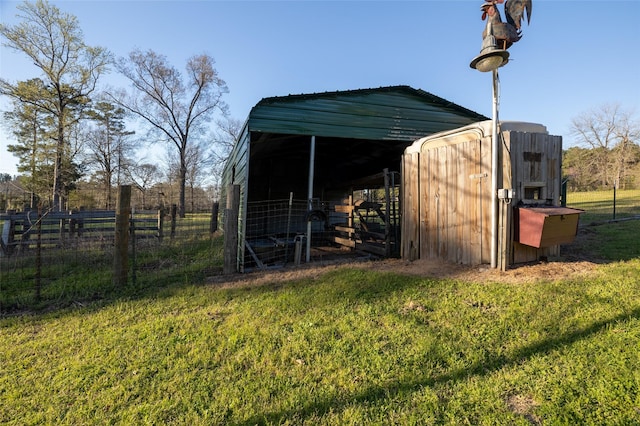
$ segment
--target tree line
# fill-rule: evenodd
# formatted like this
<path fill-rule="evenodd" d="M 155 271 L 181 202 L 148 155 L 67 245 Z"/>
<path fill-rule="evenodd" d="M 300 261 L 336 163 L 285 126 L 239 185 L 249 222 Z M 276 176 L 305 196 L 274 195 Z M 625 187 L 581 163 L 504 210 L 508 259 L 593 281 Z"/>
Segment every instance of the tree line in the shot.
<path fill-rule="evenodd" d="M 585 112 L 573 119 L 571 133 L 578 145 L 567 149 L 563 153 L 563 173 L 567 181 L 569 189 L 573 191 L 585 191 L 610 188 L 627 189 L 635 189 L 640 188 L 640 123 L 632 111 L 623 108 L 617 104 L 608 104 Z"/>
<path fill-rule="evenodd" d="M 38 205 L 60 210 L 69 208 L 70 195 L 81 186 L 91 185 L 101 187 L 105 194 L 104 207 L 113 206 L 113 187 L 122 184 L 131 184 L 142 192 L 161 181 L 178 184 L 178 213 L 184 218 L 188 191 L 194 192 L 219 172 L 240 130 L 241 122 L 230 117 L 223 97 L 228 91 L 226 84 L 216 71 L 214 58 L 206 54 L 193 55 L 187 62 L 184 74 L 170 64 L 165 56 L 155 51 L 134 49 L 127 57 L 115 58 L 107 48 L 85 44 L 78 19 L 44 0 L 26 1 L 18 6 L 20 22 L 15 25 L 0 24 L 0 34 L 6 46 L 27 56 L 40 73 L 29 79 L 12 82 L 0 77 L 0 94 L 10 99 L 11 107 L 4 114 L 4 123 L 17 141 L 7 147 L 17 157 L 22 186 L 29 192 L 31 208 Z M 115 88 L 100 89 L 99 82 L 112 68 L 124 76 L 130 85 L 129 89 Z M 157 159 L 139 158 L 139 146 L 164 146 L 164 171 L 159 167 Z M 126 125 L 132 121 L 140 125 L 135 128 L 143 134 L 138 135 Z"/>
<path fill-rule="evenodd" d="M 12 82 L 0 77 L 0 94 L 10 99 L 11 107 L 2 120 L 17 141 L 7 147 L 18 159 L 21 186 L 30 194 L 29 204 L 47 206 L 54 209 L 68 209 L 71 194 L 80 187 L 103 188 L 98 207 L 112 207 L 113 188 L 120 184 L 131 184 L 141 192 L 144 200 L 147 189 L 161 185 L 176 187 L 179 216 L 184 216 L 188 204 L 187 195 L 203 187 L 208 178 L 219 174 L 241 128 L 241 122 L 230 117 L 223 98 L 229 89 L 214 67 L 215 61 L 207 54 L 194 55 L 187 61 L 184 74 L 168 62 L 167 58 L 158 52 L 135 49 L 126 57 L 116 59 L 105 47 L 85 45 L 78 19 L 43 0 L 18 5 L 20 22 L 15 25 L 0 24 L 0 35 L 5 45 L 29 58 L 40 74 L 25 80 Z M 589 190 L 616 186 L 623 189 L 640 187 L 640 125 L 632 112 L 615 105 L 606 105 L 576 117 L 572 123 L 572 135 L 579 144 L 564 151 L 563 170 L 571 190 Z M 113 68 L 131 84 L 128 90 L 115 88 L 100 89 L 99 82 Z M 165 147 L 163 169 L 156 159 L 139 158 L 138 148 L 149 144 Z M 126 125 L 133 120 L 138 124 L 138 135 Z"/>

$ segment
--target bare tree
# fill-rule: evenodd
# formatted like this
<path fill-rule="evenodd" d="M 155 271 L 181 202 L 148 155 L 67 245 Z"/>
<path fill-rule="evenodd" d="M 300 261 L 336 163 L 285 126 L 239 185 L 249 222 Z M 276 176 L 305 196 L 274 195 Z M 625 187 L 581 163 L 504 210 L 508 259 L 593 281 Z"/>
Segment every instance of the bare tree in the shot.
<path fill-rule="evenodd" d="M 187 166 L 186 183 L 189 188 L 191 208 L 191 212 L 195 212 L 195 188 L 203 185 L 204 183 L 211 175 L 212 156 L 206 154 L 206 149 L 201 145 L 194 145 L 188 150 L 187 157 Z"/>
<path fill-rule="evenodd" d="M 208 179 L 212 177 L 212 167 L 214 160 L 211 150 L 202 143 L 197 144 L 191 144 L 187 149 L 185 155 L 186 172 L 185 179 L 185 186 L 188 190 L 189 194 L 190 211 L 195 212 L 195 192 L 196 188 L 204 185 Z M 175 155 L 175 151 L 168 151 L 166 157 L 166 162 L 168 166 L 168 177 L 175 176 L 179 177 L 180 169 L 180 158 Z"/>
<path fill-rule="evenodd" d="M 217 130 L 214 141 L 213 154 L 214 164 L 213 162 L 214 173 L 218 179 L 222 172 L 222 170 L 235 144 L 239 138 L 243 127 L 243 122 L 237 119 L 226 117 L 225 118 L 217 121 Z"/>
<path fill-rule="evenodd" d="M 592 149 L 574 146 L 563 151 L 562 166 L 564 176 L 569 177 L 568 184 L 571 191 L 584 191 L 597 189 L 600 185 L 599 173 L 600 167 L 596 159 L 597 158 Z"/>
<path fill-rule="evenodd" d="M 161 175 L 161 174 L 156 165 L 149 163 L 140 163 L 128 169 L 127 170 L 127 176 L 138 190 L 142 193 L 142 209 L 146 208 L 146 198 L 147 192 L 157 181 Z"/>
<path fill-rule="evenodd" d="M 625 185 L 629 174 L 629 170 L 637 161 L 637 146 L 640 141 L 640 125 L 630 110 L 626 110 L 617 104 L 608 104 L 584 113 L 572 120 L 572 134 L 580 144 L 590 149 L 590 158 L 594 165 L 592 169 L 599 181 L 601 186 L 614 185 Z"/>
<path fill-rule="evenodd" d="M 120 176 L 127 167 L 128 159 L 133 151 L 133 147 L 128 137 L 135 132 L 125 130 L 124 124 L 125 110 L 107 102 L 102 101 L 95 104 L 89 115 L 96 126 L 87 133 L 87 158 L 89 167 L 103 184 L 106 195 L 105 208 L 110 208 L 112 204 L 112 183 L 120 184 Z"/>
<path fill-rule="evenodd" d="M 95 90 L 98 79 L 107 69 L 112 57 L 105 48 L 87 46 L 83 41 L 82 32 L 75 16 L 62 12 L 45 0 L 38 0 L 34 3 L 25 2 L 17 8 L 22 12 L 22 22 L 14 26 L 0 25 L 0 34 L 5 38 L 7 46 L 28 56 L 35 66 L 42 72 L 44 85 L 41 90 L 26 90 L 19 84 L 13 84 L 4 79 L 0 79 L 0 93 L 35 107 L 51 115 L 55 121 L 56 132 L 54 137 L 56 144 L 53 185 L 53 203 L 55 208 L 62 209 L 64 201 L 64 166 L 72 161 L 64 156 L 68 152 L 66 139 L 69 126 L 80 120 L 82 111 L 89 102 L 89 95 Z"/>
<path fill-rule="evenodd" d="M 188 60 L 186 67 L 186 75 L 184 79 L 178 70 L 167 63 L 166 57 L 151 50 L 144 52 L 135 49 L 128 58 L 118 61 L 118 69 L 131 83 L 134 90 L 130 97 L 115 99 L 119 104 L 139 117 L 148 124 L 151 130 L 160 135 L 160 139 L 172 144 L 177 151 L 179 158 L 179 215 L 184 218 L 185 210 L 185 192 L 188 163 L 188 149 L 192 142 L 205 135 L 208 130 L 209 121 L 216 112 L 226 115 L 227 105 L 222 101 L 222 97 L 228 90 L 225 82 L 219 77 L 212 58 L 205 54 L 194 56 Z"/>
<path fill-rule="evenodd" d="M 626 189 L 628 183 L 631 183 L 637 174 L 637 170 L 640 166 L 640 121 L 634 119 L 631 113 L 627 111 L 622 116 L 616 129 L 618 141 L 616 145 L 612 150 L 612 156 L 615 162 L 614 168 L 614 175 L 617 186 L 622 189 Z"/>

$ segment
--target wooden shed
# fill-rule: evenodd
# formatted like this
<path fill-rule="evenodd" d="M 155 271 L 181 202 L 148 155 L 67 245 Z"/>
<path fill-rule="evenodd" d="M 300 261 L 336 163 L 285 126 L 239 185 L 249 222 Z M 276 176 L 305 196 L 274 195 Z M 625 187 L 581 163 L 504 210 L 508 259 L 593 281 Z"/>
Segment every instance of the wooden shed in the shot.
<path fill-rule="evenodd" d="M 224 169 L 220 199 L 224 203 L 227 198 L 225 191 L 232 185 L 239 186 L 239 196 L 236 271 L 288 262 L 296 251 L 296 242 L 337 244 L 349 248 L 365 247 L 366 240 L 376 239 L 382 245 L 368 244 L 366 248 L 384 256 L 396 250 L 399 256 L 399 207 L 395 209 L 400 189 L 400 164 L 404 149 L 420 137 L 460 127 L 488 118 L 427 92 L 406 86 L 392 86 L 379 88 L 283 96 L 263 99 L 253 107 Z M 386 195 L 380 199 L 370 198 L 386 187 Z"/>
<path fill-rule="evenodd" d="M 491 263 L 493 254 L 497 268 L 505 269 L 514 264 L 535 261 L 547 256 L 558 255 L 560 244 L 570 242 L 576 234 L 579 210 L 560 207 L 561 179 L 562 137 L 549 135 L 544 125 L 521 122 L 501 122 L 498 135 L 497 189 L 492 192 L 492 121 L 484 121 L 419 139 L 406 149 L 402 161 L 402 257 L 408 260 L 436 258 L 462 264 L 476 264 Z M 496 217 L 492 219 L 492 209 L 494 205 Z M 494 193 L 496 197 L 495 204 L 491 197 Z"/>

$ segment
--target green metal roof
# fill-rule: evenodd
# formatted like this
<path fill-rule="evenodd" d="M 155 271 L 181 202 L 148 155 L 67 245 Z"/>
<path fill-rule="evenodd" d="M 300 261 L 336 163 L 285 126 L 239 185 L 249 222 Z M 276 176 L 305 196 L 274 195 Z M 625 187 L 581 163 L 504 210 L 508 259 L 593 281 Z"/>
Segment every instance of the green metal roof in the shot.
<path fill-rule="evenodd" d="M 253 107 L 248 117 L 248 128 L 250 132 L 302 135 L 378 140 L 412 141 L 431 134 L 464 126 L 471 123 L 489 119 L 484 116 L 422 90 L 412 88 L 408 86 L 392 86 L 378 88 L 295 95 L 265 98 Z"/>

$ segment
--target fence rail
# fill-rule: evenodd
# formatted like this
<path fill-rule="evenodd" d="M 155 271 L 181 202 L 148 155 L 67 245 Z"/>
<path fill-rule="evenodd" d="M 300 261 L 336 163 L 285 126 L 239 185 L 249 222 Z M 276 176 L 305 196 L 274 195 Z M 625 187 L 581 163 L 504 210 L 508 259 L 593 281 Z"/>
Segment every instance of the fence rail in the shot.
<path fill-rule="evenodd" d="M 0 252 L 0 316 L 29 307 L 65 303 L 99 298 L 107 291 L 120 291 L 118 285 L 111 280 L 115 276 L 116 240 L 116 212 L 112 210 L 98 211 L 52 212 L 11 212 L 0 214 L 0 224 L 2 248 Z M 176 208 L 166 211 L 135 211 L 128 218 L 125 228 L 129 242 L 124 247 L 129 259 L 123 267 L 128 271 L 128 284 L 136 286 L 136 281 L 153 282 L 174 279 L 181 274 L 202 274 L 213 268 L 221 254 L 217 247 L 220 239 L 211 237 L 218 224 L 214 213 L 187 214 L 183 219 L 176 215 Z M 189 271 L 193 264 L 197 271 Z"/>
<path fill-rule="evenodd" d="M 17 250 L 27 251 L 37 246 L 49 248 L 62 247 L 73 245 L 86 245 L 97 241 L 101 242 L 112 241 L 114 233 L 116 212 L 112 210 L 95 211 L 46 212 L 42 213 L 35 211 L 15 212 L 11 211 L 0 215 L 0 220 L 3 224 L 0 239 L 0 245 L 2 249 L 0 256 L 10 256 Z M 137 239 L 153 237 L 161 241 L 164 234 L 164 222 L 165 212 L 161 210 L 137 212 L 131 215 L 130 222 L 132 233 Z M 171 216 L 171 230 L 175 231 L 176 216 L 174 212 Z"/>

